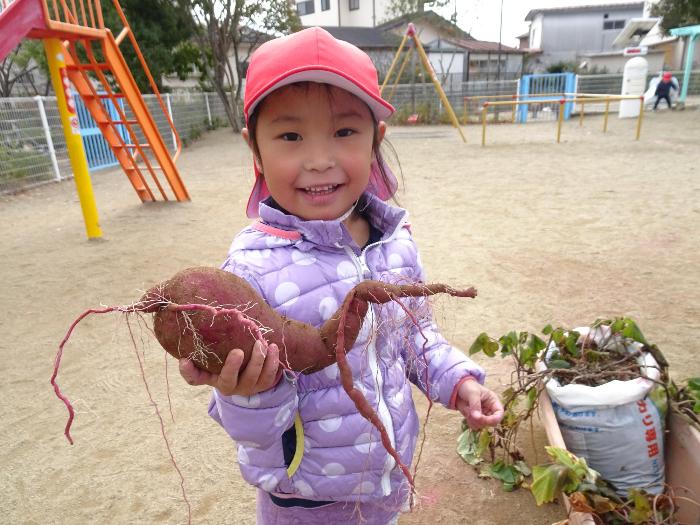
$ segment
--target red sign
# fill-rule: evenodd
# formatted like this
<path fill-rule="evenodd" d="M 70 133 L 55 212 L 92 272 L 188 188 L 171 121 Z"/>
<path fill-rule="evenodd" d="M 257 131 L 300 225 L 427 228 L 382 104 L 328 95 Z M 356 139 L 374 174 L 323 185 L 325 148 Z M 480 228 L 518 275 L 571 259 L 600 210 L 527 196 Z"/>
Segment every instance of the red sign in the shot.
<path fill-rule="evenodd" d="M 640 46 L 638 47 L 628 47 L 624 49 L 623 54 L 624 56 L 645 55 L 647 54 L 648 50 L 647 46 Z"/>

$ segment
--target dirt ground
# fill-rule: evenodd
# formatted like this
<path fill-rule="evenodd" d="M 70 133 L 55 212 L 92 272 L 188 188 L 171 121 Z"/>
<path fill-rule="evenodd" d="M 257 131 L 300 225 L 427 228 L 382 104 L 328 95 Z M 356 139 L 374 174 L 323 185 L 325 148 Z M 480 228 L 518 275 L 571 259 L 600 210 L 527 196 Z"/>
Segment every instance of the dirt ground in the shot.
<path fill-rule="evenodd" d="M 666 353 L 676 379 L 700 374 L 700 356 L 695 339 L 700 328 L 700 111 L 647 114 L 640 142 L 634 141 L 634 122 L 611 119 L 608 135 L 601 134 L 602 119 L 588 116 L 582 128 L 575 119 L 565 126 L 561 145 L 554 144 L 554 123 L 489 127 L 489 146 L 480 148 L 480 128 L 467 127 L 468 145 L 449 127 L 395 128 L 388 134 L 400 158 L 406 187 L 398 197 L 411 214 L 413 228 L 430 280 L 477 286 L 481 294 L 475 302 L 439 302 L 437 316 L 448 338 L 465 350 L 481 330 L 497 335 L 511 329 L 539 330 L 547 323 L 575 326 L 603 317 L 627 314 L 636 318 L 647 336 Z M 87 307 L 131 302 L 148 286 L 187 266 L 220 264 L 235 233 L 247 223 L 243 211 L 251 181 L 250 159 L 240 139 L 221 129 L 207 135 L 184 152 L 178 164 L 192 196 L 192 202 L 142 205 L 120 171 L 94 173 L 94 185 L 105 241 L 87 243 L 74 185 L 70 181 L 0 198 L 0 279 L 3 284 L 0 385 L 0 514 L 4 523 L 183 523 L 188 519 L 178 476 L 169 459 L 154 409 L 148 398 L 125 322 L 117 317 L 90 318 L 78 327 L 65 354 L 58 381 L 77 409 L 71 447 L 62 436 L 67 414 L 49 385 L 56 348 L 72 320 Z M 254 492 L 239 476 L 233 444 L 206 414 L 209 389 L 189 387 L 143 328 L 136 328 L 139 347 L 144 347 L 146 379 L 166 425 L 167 435 L 184 478 L 194 523 L 254 524 Z M 554 504 L 538 508 L 527 491 L 505 494 L 493 480 L 482 480 L 454 453 L 461 418 L 439 407 L 430 419 L 418 480 L 421 508 L 399 520 L 403 524 L 548 524 L 564 518 L 564 511 Z M 500 390 L 508 376 L 508 363 L 480 358 L 490 373 L 488 385 Z M 542 461 L 543 431 L 535 427 L 535 443 Z M 167 400 L 165 370 L 169 375 L 173 422 Z M 426 404 L 416 395 L 421 413 Z"/>

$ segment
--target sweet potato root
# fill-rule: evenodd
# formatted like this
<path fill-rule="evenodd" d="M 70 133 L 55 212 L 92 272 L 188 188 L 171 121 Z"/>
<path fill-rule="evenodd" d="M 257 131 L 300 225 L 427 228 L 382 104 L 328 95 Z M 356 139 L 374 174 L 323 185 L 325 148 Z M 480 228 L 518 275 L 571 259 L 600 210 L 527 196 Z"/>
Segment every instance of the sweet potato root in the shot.
<path fill-rule="evenodd" d="M 311 373 L 337 362 L 343 387 L 362 415 L 372 423 L 381 434 L 384 446 L 413 486 L 413 478 L 393 447 L 382 422 L 362 393 L 354 387 L 352 373 L 345 354 L 353 347 L 370 304 L 383 304 L 395 300 L 416 324 L 416 320 L 400 299 L 406 297 L 426 297 L 441 293 L 459 297 L 476 297 L 476 289 L 457 290 L 442 284 L 397 285 L 376 281 L 365 281 L 352 288 L 337 312 L 319 329 L 280 315 L 259 296 L 246 281 L 228 272 L 212 268 L 200 267 L 185 270 L 149 290 L 135 304 L 87 310 L 74 321 L 59 347 L 51 380 L 56 394 L 67 406 L 69 413 L 65 434 L 71 444 L 70 428 L 74 415 L 70 402 L 60 391 L 56 379 L 64 346 L 76 325 L 89 314 L 116 312 L 154 315 L 154 332 L 159 342 L 168 353 L 178 358 L 189 357 L 199 367 L 215 373 L 219 372 L 229 352 L 236 347 L 244 351 L 244 367 L 250 358 L 254 343 L 259 340 L 265 345 L 274 343 L 280 348 L 280 361 L 285 368 L 302 373 Z"/>

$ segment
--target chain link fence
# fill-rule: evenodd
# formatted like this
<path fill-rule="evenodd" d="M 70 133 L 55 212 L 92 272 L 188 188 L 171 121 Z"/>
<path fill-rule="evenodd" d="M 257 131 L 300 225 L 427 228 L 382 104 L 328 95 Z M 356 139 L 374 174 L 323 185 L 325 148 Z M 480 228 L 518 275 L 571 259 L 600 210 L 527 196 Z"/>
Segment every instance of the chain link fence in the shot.
<path fill-rule="evenodd" d="M 432 83 L 416 83 L 414 84 L 400 84 L 395 87 L 387 85 L 384 91 L 384 95 L 396 109 L 396 113 L 392 117 L 389 123 L 398 124 L 403 124 L 407 122 L 414 122 L 426 124 L 451 123 L 450 117 L 441 99 Z M 512 96 L 518 92 L 518 80 L 483 80 L 448 84 L 445 89 L 445 94 L 457 117 L 464 123 L 465 97 Z"/>
<path fill-rule="evenodd" d="M 0 193 L 9 193 L 27 189 L 47 182 L 64 180 L 73 176 L 57 104 L 55 97 L 24 97 L 20 98 L 0 98 Z M 177 93 L 164 96 L 164 103 L 169 110 L 184 146 L 200 137 L 204 131 L 228 124 L 223 104 L 216 93 Z M 155 95 L 144 95 L 145 100 L 167 145 L 174 151 L 175 141 L 166 117 Z M 132 119 L 133 115 L 127 110 L 127 118 Z"/>

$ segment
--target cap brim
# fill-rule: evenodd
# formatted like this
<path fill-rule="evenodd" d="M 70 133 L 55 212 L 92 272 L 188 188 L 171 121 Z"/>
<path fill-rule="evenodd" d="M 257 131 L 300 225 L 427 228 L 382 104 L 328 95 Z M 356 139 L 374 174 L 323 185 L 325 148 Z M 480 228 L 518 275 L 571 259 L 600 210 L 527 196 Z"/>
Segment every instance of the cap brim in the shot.
<path fill-rule="evenodd" d="M 362 100 L 367 104 L 377 120 L 386 120 L 394 113 L 395 109 L 391 104 L 381 98 L 366 91 L 355 81 L 341 71 L 315 65 L 304 69 L 293 70 L 271 81 L 245 108 L 246 116 L 252 114 L 257 104 L 273 91 L 283 86 L 300 82 L 314 82 L 332 85 L 348 91 Z"/>

